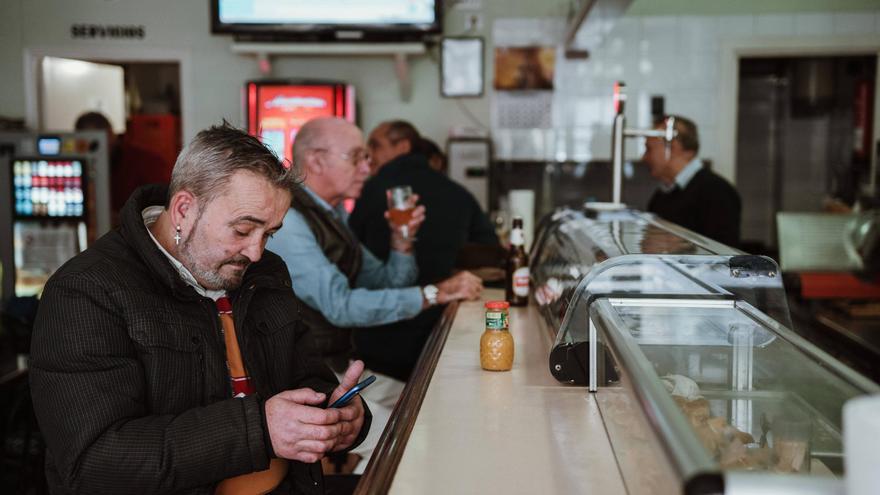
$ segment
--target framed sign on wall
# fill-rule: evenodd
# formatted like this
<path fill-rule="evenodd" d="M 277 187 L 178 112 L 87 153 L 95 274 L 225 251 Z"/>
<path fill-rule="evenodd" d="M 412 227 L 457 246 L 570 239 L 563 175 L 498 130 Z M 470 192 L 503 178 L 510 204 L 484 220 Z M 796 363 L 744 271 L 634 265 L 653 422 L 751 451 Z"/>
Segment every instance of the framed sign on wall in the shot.
<path fill-rule="evenodd" d="M 463 97 L 479 97 L 483 95 L 484 79 L 484 40 L 480 37 L 443 37 L 441 44 L 441 96 L 450 98 Z"/>

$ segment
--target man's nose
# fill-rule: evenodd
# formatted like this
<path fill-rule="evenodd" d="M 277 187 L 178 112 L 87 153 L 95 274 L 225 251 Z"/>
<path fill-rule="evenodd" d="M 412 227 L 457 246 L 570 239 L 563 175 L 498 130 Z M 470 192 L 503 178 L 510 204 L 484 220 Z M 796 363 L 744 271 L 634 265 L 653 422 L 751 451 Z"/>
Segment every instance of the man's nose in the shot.
<path fill-rule="evenodd" d="M 261 237 L 256 237 L 256 235 L 254 240 L 248 242 L 247 246 L 241 251 L 241 254 L 249 259 L 251 263 L 255 263 L 260 260 L 263 251 L 265 246 L 265 240 Z"/>

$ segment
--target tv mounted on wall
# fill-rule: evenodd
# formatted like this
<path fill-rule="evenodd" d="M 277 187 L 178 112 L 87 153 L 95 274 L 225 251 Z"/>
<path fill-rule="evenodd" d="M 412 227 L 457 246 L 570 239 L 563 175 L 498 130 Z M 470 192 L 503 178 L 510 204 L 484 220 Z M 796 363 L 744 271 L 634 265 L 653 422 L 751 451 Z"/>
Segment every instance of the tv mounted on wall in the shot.
<path fill-rule="evenodd" d="M 428 36 L 441 33 L 441 0 L 211 0 L 212 32 L 218 34 L 235 34 L 239 39 L 252 40 L 352 41 L 422 41 Z"/>

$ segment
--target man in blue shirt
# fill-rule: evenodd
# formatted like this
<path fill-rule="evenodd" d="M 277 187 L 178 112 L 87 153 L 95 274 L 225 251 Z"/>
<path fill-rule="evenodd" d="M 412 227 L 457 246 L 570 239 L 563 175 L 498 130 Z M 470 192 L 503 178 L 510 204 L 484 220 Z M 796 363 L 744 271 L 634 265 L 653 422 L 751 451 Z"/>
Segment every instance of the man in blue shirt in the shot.
<path fill-rule="evenodd" d="M 699 143 L 696 125 L 689 119 L 675 115 L 675 128 L 677 135 L 670 144 L 668 155 L 664 141 L 659 138 L 647 138 L 642 160 L 650 169 L 652 176 L 662 182 L 649 201 L 647 210 L 662 218 L 734 248 L 739 244 L 741 208 L 740 195 L 729 182 L 706 167 L 698 157 Z M 657 122 L 656 129 L 665 128 L 665 118 Z"/>
<path fill-rule="evenodd" d="M 369 172 L 370 156 L 365 147 L 362 133 L 357 127 L 340 118 L 320 118 L 308 122 L 299 131 L 293 146 L 294 163 L 304 174 L 303 185 L 294 189 L 292 204 L 283 221 L 284 227 L 267 243 L 267 248 L 281 256 L 288 265 L 294 290 L 301 300 L 315 311 L 305 316 L 315 335 L 318 349 L 336 372 L 343 371 L 354 356 L 351 334 L 353 328 L 371 327 L 414 317 L 427 307 L 457 300 L 478 298 L 482 289 L 481 279 L 468 272 L 461 272 L 440 282 L 422 287 L 414 285 L 418 275 L 414 257 L 412 237 L 404 239 L 397 229 L 391 229 L 391 254 L 384 264 L 359 243 L 347 226 L 347 213 L 343 207 L 343 199 L 358 197 Z M 374 446 L 403 387 L 402 383 L 388 377 L 381 378 L 364 393 L 374 415 L 372 433 L 362 445 L 367 448 Z M 416 232 L 425 218 L 425 208 L 421 206 L 415 208 L 409 227 L 409 232 Z M 369 453 L 355 451 L 367 459 Z"/>

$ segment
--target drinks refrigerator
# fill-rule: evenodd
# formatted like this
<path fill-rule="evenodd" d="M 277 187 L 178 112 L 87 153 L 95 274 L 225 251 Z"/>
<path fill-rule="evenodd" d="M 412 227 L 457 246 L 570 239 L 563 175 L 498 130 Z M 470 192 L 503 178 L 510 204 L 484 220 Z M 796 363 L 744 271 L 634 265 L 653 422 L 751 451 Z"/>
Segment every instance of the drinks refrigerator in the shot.
<path fill-rule="evenodd" d="M 281 158 L 292 164 L 292 145 L 298 131 L 305 123 L 314 118 L 328 116 L 340 117 L 355 123 L 355 91 L 352 85 L 329 81 L 308 81 L 274 80 L 272 81 L 250 81 L 246 83 L 245 94 L 245 112 L 248 132 L 252 135 L 257 136 Z"/>

